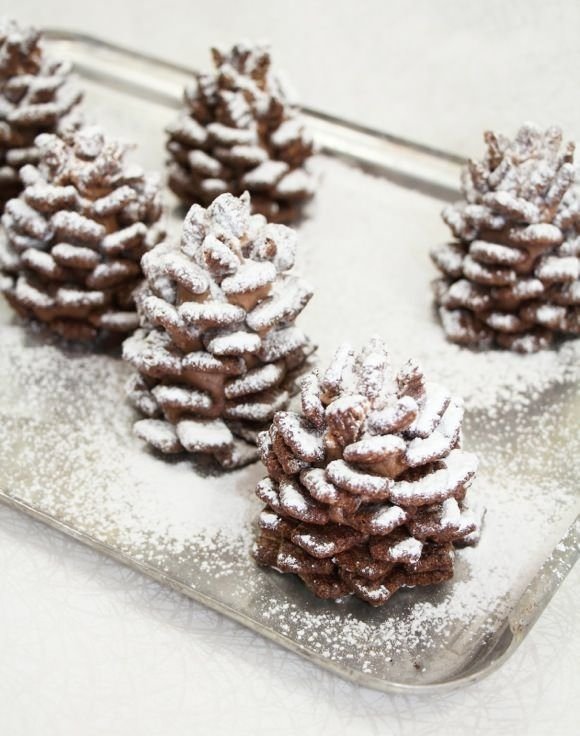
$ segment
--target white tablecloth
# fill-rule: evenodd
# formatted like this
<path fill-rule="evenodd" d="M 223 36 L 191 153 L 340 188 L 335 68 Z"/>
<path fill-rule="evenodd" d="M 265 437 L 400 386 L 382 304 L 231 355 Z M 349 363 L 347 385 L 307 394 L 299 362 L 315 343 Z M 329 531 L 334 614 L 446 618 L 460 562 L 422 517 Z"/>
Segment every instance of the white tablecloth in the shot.
<path fill-rule="evenodd" d="M 498 672 L 477 685 L 439 697 L 389 696 L 352 686 L 192 602 L 10 510 L 0 507 L 0 735 L 12 736 L 62 736 L 220 734 L 411 734 L 419 736 L 466 734 L 577 734 L 580 690 L 578 673 L 580 570 L 574 570 L 517 653 Z M 116 3 L 22 0 L 4 5 L 2 11 L 40 25 L 81 29 L 197 68 L 208 64 L 207 47 L 213 43 L 229 43 L 242 38 L 272 40 L 276 55 L 306 104 L 441 147 L 475 155 L 481 150 L 481 131 L 490 125 L 511 132 L 523 119 L 562 124 L 571 138 L 580 139 L 578 89 L 580 6 L 576 1 L 547 3 L 530 0 L 463 2 L 456 0 L 400 2 L 241 1 L 215 0 L 205 3 L 128 0 Z"/>

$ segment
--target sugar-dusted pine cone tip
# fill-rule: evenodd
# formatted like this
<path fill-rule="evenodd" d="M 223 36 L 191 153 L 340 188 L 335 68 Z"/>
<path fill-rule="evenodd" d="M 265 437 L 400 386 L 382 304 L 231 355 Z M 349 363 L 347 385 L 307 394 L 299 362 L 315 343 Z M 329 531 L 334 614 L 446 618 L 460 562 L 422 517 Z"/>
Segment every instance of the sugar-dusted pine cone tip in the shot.
<path fill-rule="evenodd" d="M 144 257 L 142 263 L 147 281 L 138 303 L 144 327 L 124 343 L 124 357 L 138 371 L 129 388 L 129 399 L 145 417 L 135 424 L 135 434 L 162 453 L 184 452 L 209 455 L 225 468 L 235 468 L 257 459 L 255 435 L 269 424 L 275 412 L 287 404 L 296 374 L 314 348 L 294 322 L 313 295 L 308 283 L 291 273 L 295 257 L 296 233 L 284 225 L 268 223 L 262 215 L 251 215 L 250 197 L 247 193 L 238 198 L 230 194 L 219 195 L 207 209 L 193 204 L 184 222 L 180 242 L 163 242 Z"/>
<path fill-rule="evenodd" d="M 532 352 L 549 346 L 555 338 L 580 334 L 580 208 L 574 185 L 574 143 L 563 144 L 561 129 L 551 128 L 544 132 L 530 124 L 521 127 L 513 141 L 490 132 L 485 135 L 487 149 L 483 161 L 470 161 L 464 173 L 462 186 L 464 201 L 446 208 L 442 215 L 457 241 L 435 248 L 431 257 L 443 276 L 435 284 L 435 298 L 446 334 L 453 342 L 478 348 L 497 346 L 523 352 Z"/>
<path fill-rule="evenodd" d="M 81 99 L 82 95 L 70 78 L 70 64 L 50 59 L 44 51 L 40 34 L 36 29 L 20 26 L 15 22 L 6 18 L 0 18 L 0 206 L 22 189 L 18 171 L 27 164 L 35 164 L 38 160 L 38 150 L 34 144 L 35 137 L 42 132 L 58 132 L 78 125 L 75 109 Z"/>
<path fill-rule="evenodd" d="M 301 387 L 301 412 L 277 411 L 269 430 L 259 435 L 259 450 L 269 476 L 258 484 L 257 494 L 266 506 L 259 519 L 259 534 L 254 553 L 258 562 L 284 573 L 295 573 L 318 597 L 334 599 L 352 594 L 373 605 L 383 605 L 399 588 L 440 583 L 453 577 L 454 547 L 477 543 L 480 523 L 476 513 L 469 511 L 465 496 L 477 470 L 477 457 L 461 449 L 462 403 L 441 386 L 427 381 L 418 366 L 410 361 L 396 374 L 392 373 L 382 341 L 374 339 L 358 354 L 347 344 L 340 346 L 325 373 L 306 376 Z"/>
<path fill-rule="evenodd" d="M 270 222 L 289 223 L 300 217 L 303 204 L 312 196 L 314 189 L 313 178 L 307 168 L 307 162 L 313 151 L 313 143 L 296 108 L 289 103 L 271 67 L 270 51 L 267 47 L 238 44 L 229 50 L 211 49 L 216 72 L 212 74 L 198 74 L 185 93 L 185 109 L 177 120 L 169 126 L 167 148 L 171 155 L 168 172 L 169 186 L 185 204 L 198 203 L 207 206 L 220 194 L 226 191 L 238 196 L 246 190 L 251 192 L 253 212 L 264 214 Z"/>
<path fill-rule="evenodd" d="M 145 175 L 140 168 L 125 161 L 126 146 L 106 138 L 98 128 L 88 126 L 59 137 L 53 134 L 41 134 L 35 141 L 40 157 L 38 166 L 27 165 L 20 171 L 25 189 L 19 197 L 8 201 L 2 218 L 6 238 L 0 244 L 0 288 L 11 305 L 22 317 L 43 323 L 52 331 L 70 340 L 89 340 L 105 335 L 130 332 L 139 325 L 133 293 L 142 279 L 140 259 L 164 234 L 158 222 L 162 213 L 158 177 Z"/>

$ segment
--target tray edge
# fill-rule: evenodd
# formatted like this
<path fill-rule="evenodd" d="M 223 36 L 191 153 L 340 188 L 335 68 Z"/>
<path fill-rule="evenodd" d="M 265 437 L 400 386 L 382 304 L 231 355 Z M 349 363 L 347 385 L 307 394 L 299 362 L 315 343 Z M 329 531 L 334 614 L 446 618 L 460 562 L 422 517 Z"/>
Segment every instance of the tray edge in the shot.
<path fill-rule="evenodd" d="M 531 581 L 527 589 L 514 606 L 506 622 L 505 630 L 487 654 L 484 666 L 458 678 L 442 682 L 423 685 L 412 685 L 378 678 L 319 657 L 290 639 L 256 623 L 234 609 L 211 598 L 179 582 L 149 564 L 137 561 L 122 551 L 108 545 L 0 489 L 0 502 L 8 507 L 21 512 L 59 532 L 120 563 L 231 619 L 303 658 L 348 681 L 382 692 L 401 694 L 431 694 L 447 692 L 472 684 L 490 675 L 509 659 L 523 641 L 574 565 L 580 555 L 580 537 L 578 516 L 560 540 Z M 531 604 L 527 593 L 543 579 L 549 581 L 540 598 Z M 562 546 L 573 550 L 572 554 L 564 555 L 558 550 Z M 558 575 L 546 575 L 549 570 L 558 570 Z"/>

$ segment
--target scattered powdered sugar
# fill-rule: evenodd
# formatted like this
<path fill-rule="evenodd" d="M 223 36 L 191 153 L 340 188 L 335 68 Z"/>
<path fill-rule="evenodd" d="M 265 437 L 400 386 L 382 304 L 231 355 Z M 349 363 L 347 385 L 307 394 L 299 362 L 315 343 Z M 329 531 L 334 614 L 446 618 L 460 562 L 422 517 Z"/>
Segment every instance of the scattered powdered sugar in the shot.
<path fill-rule="evenodd" d="M 270 262 L 265 262 L 249 261 L 239 267 L 235 275 L 227 277 L 223 280 L 221 286 L 225 294 L 229 296 L 242 294 L 253 291 L 273 282 L 277 275 L 275 266 Z"/>
<path fill-rule="evenodd" d="M 301 120 L 297 118 L 290 118 L 282 123 L 272 134 L 271 138 L 271 142 L 273 145 L 281 148 L 301 138 L 304 132 L 304 126 Z"/>
<path fill-rule="evenodd" d="M 417 417 L 408 429 L 409 433 L 413 436 L 424 438 L 431 436 L 450 400 L 450 396 L 447 389 L 437 384 L 432 383 L 427 387 L 426 396 L 424 402 Z"/>
<path fill-rule="evenodd" d="M 257 143 L 258 137 L 255 128 L 247 129 L 241 129 L 229 127 L 219 123 L 214 122 L 207 125 L 207 131 L 212 138 L 225 145 L 251 145 Z"/>
<path fill-rule="evenodd" d="M 416 562 L 420 559 L 423 543 L 419 540 L 413 537 L 409 537 L 391 547 L 389 554 L 390 559 L 394 561 L 411 559 Z"/>
<path fill-rule="evenodd" d="M 297 579 L 258 569 L 248 554 L 261 504 L 254 496 L 255 485 L 265 472 L 259 464 L 218 476 L 179 457 L 164 459 L 147 450 L 131 432 L 135 414 L 124 403 L 124 385 L 130 370 L 108 356 L 66 352 L 15 326 L 0 326 L 0 481 L 10 494 L 118 549 L 290 639 L 309 652 L 373 675 L 415 683 L 420 670 L 429 681 L 458 670 L 498 638 L 508 613 L 573 520 L 578 510 L 577 482 L 580 453 L 577 414 L 580 341 L 570 341 L 553 350 L 526 356 L 503 352 L 476 353 L 447 343 L 433 308 L 428 281 L 437 274 L 429 262 L 428 249 L 449 237 L 439 217 L 440 202 L 327 159 L 319 159 L 315 165 L 323 180 L 311 218 L 301 227 L 296 264 L 313 285 L 314 297 L 301 317 L 300 326 L 276 332 L 262 344 L 261 353 L 272 361 L 289 341 L 302 345 L 305 331 L 319 347 L 317 360 L 323 366 L 344 339 L 360 345 L 374 333 L 384 338 L 396 364 L 415 357 L 428 376 L 465 401 L 465 448 L 479 455 L 480 467 L 471 495 L 488 509 L 479 546 L 457 552 L 455 580 L 438 587 L 402 591 L 380 612 L 350 599 L 336 604 L 316 601 Z M 343 484 L 357 484 L 341 465 L 333 467 Z M 446 468 L 461 479 L 471 468 Z M 286 504 L 302 502 L 287 488 Z M 445 411 L 444 397 L 432 411 Z"/>
<path fill-rule="evenodd" d="M 288 482 L 282 482 L 280 485 L 280 499 L 282 504 L 289 512 L 293 510 L 302 514 L 307 511 L 310 507 L 314 505 L 298 488 L 295 484 Z"/>
<path fill-rule="evenodd" d="M 287 196 L 306 192 L 314 192 L 314 180 L 305 169 L 296 169 L 284 175 L 276 185 L 276 193 Z"/>
<path fill-rule="evenodd" d="M 284 433 L 285 440 L 289 447 L 303 459 L 309 462 L 321 462 L 324 458 L 324 448 L 322 438 L 319 434 L 314 433 L 310 429 L 302 420 L 300 416 L 291 412 L 280 412 L 275 418 L 276 427 Z"/>
<path fill-rule="evenodd" d="M 208 475 L 200 482 L 191 462 L 181 458 L 165 460 L 145 450 L 140 441 L 132 436 L 133 413 L 124 402 L 124 385 L 129 372 L 119 361 L 100 355 L 65 353 L 57 346 L 43 345 L 25 347 L 27 334 L 18 327 L 2 327 L 0 414 L 2 418 L 0 433 L 2 487 L 43 510 L 122 548 L 138 549 L 142 544 L 162 544 L 166 554 L 177 554 L 197 535 L 209 541 L 219 532 L 250 544 L 248 524 L 256 510 L 251 503 L 254 485 L 261 473 L 256 466 L 239 473 L 240 477 L 224 494 L 221 477 Z"/>
<path fill-rule="evenodd" d="M 556 281 L 567 280 L 572 281 L 579 278 L 580 272 L 580 260 L 575 257 L 565 257 L 547 256 L 540 261 L 535 271 L 536 275 L 543 280 L 551 281 L 552 280 Z"/>
<path fill-rule="evenodd" d="M 242 184 L 249 187 L 265 186 L 265 187 L 274 185 L 288 170 L 288 164 L 282 161 L 274 161 L 268 160 L 258 165 L 256 168 L 245 174 L 242 180 Z"/>
<path fill-rule="evenodd" d="M 400 503 L 404 505 L 413 505 L 413 500 L 420 500 L 424 503 L 436 503 L 443 500 L 450 488 L 455 489 L 463 485 L 473 477 L 477 468 L 477 457 L 473 454 L 457 450 L 453 450 L 443 461 L 444 467 L 413 482 L 403 480 L 395 482 L 390 492 L 390 497 L 394 503 Z"/>
<path fill-rule="evenodd" d="M 450 231 L 440 218 L 441 202 L 423 194 L 410 191 L 332 160 L 318 158 L 315 163 L 322 182 L 318 192 L 314 214 L 300 229 L 297 269 L 308 276 L 315 295 L 301 317 L 300 326 L 317 340 L 319 364 L 327 364 L 338 344 L 347 339 L 361 346 L 375 333 L 384 339 L 396 365 L 411 357 L 416 359 L 427 375 L 464 400 L 466 410 L 483 409 L 494 411 L 505 403 L 527 405 L 552 387 L 577 380 L 580 375 L 580 340 L 571 340 L 553 349 L 526 356 L 500 350 L 483 352 L 468 350 L 447 341 L 434 306 L 430 282 L 439 275 L 429 258 L 429 249 L 450 239 Z"/>
<path fill-rule="evenodd" d="M 394 484 L 391 479 L 384 477 L 365 473 L 350 466 L 342 460 L 334 460 L 328 464 L 326 470 L 328 479 L 337 487 L 348 491 L 352 493 L 359 494 L 365 493 L 369 498 L 373 497 L 378 499 L 390 497 L 390 492 Z"/>
<path fill-rule="evenodd" d="M 221 173 L 222 167 L 220 162 L 210 156 L 203 151 L 199 150 L 193 150 L 188 155 L 188 159 L 192 169 L 203 174 L 212 175 L 217 177 Z"/>
<path fill-rule="evenodd" d="M 280 365 L 274 364 L 265 364 L 249 371 L 240 378 L 233 379 L 225 386 L 224 393 L 227 399 L 238 398 L 247 395 L 255 394 L 277 385 L 283 377 L 284 373 L 283 369 Z"/>
<path fill-rule="evenodd" d="M 219 335 L 210 340 L 208 344 L 208 348 L 210 352 L 217 356 L 240 356 L 247 353 L 254 353 L 259 349 L 261 341 L 258 335 L 244 331 L 238 331 L 227 334 Z"/>
<path fill-rule="evenodd" d="M 408 517 L 407 512 L 397 506 L 392 506 L 379 511 L 372 519 L 372 532 L 378 534 L 387 534 L 390 530 L 395 528 L 404 523 Z"/>
<path fill-rule="evenodd" d="M 460 401 L 452 400 L 442 417 L 440 423 L 430 436 L 426 438 L 417 437 L 411 441 L 406 449 L 406 460 L 413 467 L 423 464 L 430 458 L 437 458 L 447 454 L 456 440 L 459 434 L 463 417 L 463 408 Z"/>

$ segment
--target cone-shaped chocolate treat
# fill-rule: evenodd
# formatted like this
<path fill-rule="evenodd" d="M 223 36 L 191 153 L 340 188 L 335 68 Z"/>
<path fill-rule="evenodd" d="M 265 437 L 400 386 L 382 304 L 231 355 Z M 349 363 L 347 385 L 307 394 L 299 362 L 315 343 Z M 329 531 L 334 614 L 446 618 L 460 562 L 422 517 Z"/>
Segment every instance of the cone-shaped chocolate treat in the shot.
<path fill-rule="evenodd" d="M 562 145 L 562 132 L 556 127 L 543 132 L 531 124 L 521 127 L 513 141 L 491 132 L 485 134 L 487 149 L 484 159 L 479 162 L 470 161 L 464 173 L 462 190 L 466 200 L 444 209 L 443 217 L 457 240 L 434 250 L 431 256 L 444 277 L 435 282 L 435 295 L 444 329 L 449 339 L 457 343 L 478 348 L 497 346 L 523 352 L 532 352 L 548 346 L 554 337 L 580 334 L 580 240 L 577 233 L 580 220 L 578 199 L 572 188 L 575 176 L 573 161 L 574 144 Z"/>
<path fill-rule="evenodd" d="M 0 209 L 8 199 L 17 195 L 22 188 L 18 172 L 25 164 L 37 164 L 39 152 L 34 143 L 36 136 L 43 132 L 57 133 L 61 130 L 77 126 L 78 122 L 75 116 L 75 109 L 82 95 L 70 78 L 70 64 L 50 59 L 43 48 L 39 32 L 32 28 L 21 27 L 13 21 L 0 17 Z"/>
<path fill-rule="evenodd" d="M 240 196 L 246 189 L 251 192 L 253 212 L 262 213 L 272 222 L 290 222 L 299 216 L 302 204 L 313 194 L 313 181 L 304 164 L 313 152 L 312 140 L 305 130 L 297 109 L 289 103 L 271 67 L 270 53 L 266 47 L 237 44 L 229 52 L 214 48 L 212 53 L 216 71 L 212 74 L 199 74 L 185 92 L 185 109 L 176 122 L 169 127 L 168 149 L 172 157 L 169 166 L 169 185 L 187 206 L 197 202 L 207 207 L 218 194 L 227 192 Z"/>
<path fill-rule="evenodd" d="M 340 347 L 322 378 L 313 372 L 302 383 L 301 412 L 277 411 L 270 429 L 259 436 L 259 449 L 269 475 L 258 484 L 257 495 L 267 506 L 259 518 L 259 535 L 254 554 L 260 564 L 298 575 L 318 597 L 335 599 L 352 593 L 373 605 L 384 605 L 399 587 L 436 584 L 452 578 L 455 546 L 476 543 L 480 521 L 467 508 L 465 495 L 477 469 L 477 457 L 460 449 L 463 405 L 438 384 L 427 382 L 419 368 L 410 361 L 395 375 L 390 370 L 384 345 L 375 338 L 358 355 L 346 344 Z"/>
<path fill-rule="evenodd" d="M 106 139 L 98 128 L 85 127 L 58 137 L 53 134 L 41 134 L 35 141 L 40 157 L 38 166 L 27 165 L 20 171 L 25 188 L 20 197 L 8 201 L 2 219 L 7 239 L 0 241 L 0 288 L 9 302 L 23 317 L 45 323 L 49 329 L 70 340 L 88 340 L 111 333 L 128 333 L 139 325 L 133 293 L 142 280 L 140 257 L 165 235 L 159 221 L 162 210 L 157 176 L 146 176 L 140 168 L 125 161 L 126 146 Z"/>
<path fill-rule="evenodd" d="M 136 434 L 162 453 L 191 452 L 211 455 L 225 468 L 240 466 L 256 459 L 255 437 L 287 403 L 294 375 L 313 348 L 294 322 L 312 295 L 309 285 L 290 272 L 294 263 L 296 234 L 284 225 L 268 224 L 262 215 L 250 215 L 250 199 L 247 193 L 238 199 L 230 194 L 221 195 L 206 209 L 194 204 L 185 219 L 180 243 L 165 242 L 143 257 L 142 265 L 148 281 L 138 302 L 144 327 L 124 343 L 124 356 L 138 372 L 128 389 L 131 402 L 147 417 L 135 423 Z"/>

